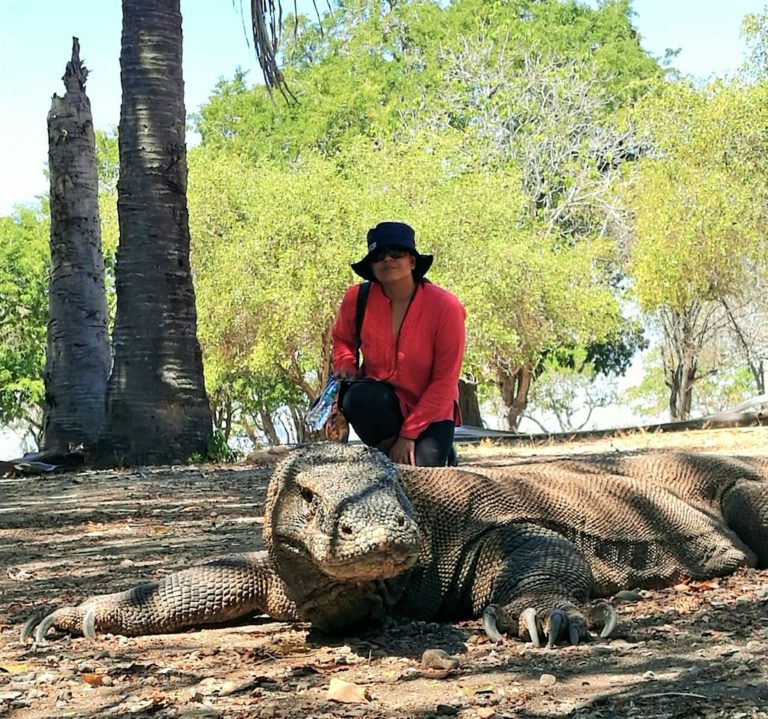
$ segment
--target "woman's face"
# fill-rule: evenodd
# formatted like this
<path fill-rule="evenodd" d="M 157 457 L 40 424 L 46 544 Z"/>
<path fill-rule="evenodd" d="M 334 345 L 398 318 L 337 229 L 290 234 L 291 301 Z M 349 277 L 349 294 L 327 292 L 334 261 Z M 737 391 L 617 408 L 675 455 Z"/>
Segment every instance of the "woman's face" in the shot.
<path fill-rule="evenodd" d="M 410 252 L 401 248 L 394 247 L 392 248 L 385 248 L 376 253 L 372 258 L 372 268 L 374 276 L 381 283 L 395 282 L 411 276 L 412 271 L 415 267 L 416 259 Z"/>

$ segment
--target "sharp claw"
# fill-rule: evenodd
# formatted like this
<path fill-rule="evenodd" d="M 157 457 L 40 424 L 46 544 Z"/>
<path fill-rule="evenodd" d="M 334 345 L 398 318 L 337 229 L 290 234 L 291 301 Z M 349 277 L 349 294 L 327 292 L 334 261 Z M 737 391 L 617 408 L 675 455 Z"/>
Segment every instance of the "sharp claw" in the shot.
<path fill-rule="evenodd" d="M 54 624 L 54 611 L 43 618 L 40 622 L 35 631 L 35 643 L 40 644 L 45 644 L 45 636 L 48 631 Z"/>
<path fill-rule="evenodd" d="M 96 638 L 96 628 L 95 624 L 96 616 L 96 611 L 94 607 L 90 607 L 86 612 L 83 618 L 82 625 L 82 629 L 84 637 L 93 642 Z"/>
<path fill-rule="evenodd" d="M 29 617 L 21 629 L 19 638 L 21 643 L 26 643 L 29 639 L 33 637 L 33 630 L 40 620 L 45 616 L 45 612 L 38 610 Z"/>
<path fill-rule="evenodd" d="M 618 623 L 618 613 L 613 605 L 606 603 L 602 603 L 596 608 L 600 611 L 605 614 L 604 625 L 602 630 L 600 633 L 600 638 L 607 638 L 613 633 Z"/>
<path fill-rule="evenodd" d="M 562 609 L 554 609 L 551 614 L 550 618 L 550 622 L 548 642 L 548 648 L 554 648 L 562 628 L 567 624 L 567 617 L 565 613 Z"/>
<path fill-rule="evenodd" d="M 499 643 L 502 641 L 502 637 L 498 629 L 497 623 L 498 615 L 497 609 L 494 605 L 490 605 L 484 610 L 483 617 L 483 627 L 486 634 L 492 642 Z"/>
<path fill-rule="evenodd" d="M 534 647 L 541 648 L 541 642 L 538 631 L 537 624 L 537 615 L 535 609 L 529 607 L 521 613 L 520 618 L 528 632 Z"/>

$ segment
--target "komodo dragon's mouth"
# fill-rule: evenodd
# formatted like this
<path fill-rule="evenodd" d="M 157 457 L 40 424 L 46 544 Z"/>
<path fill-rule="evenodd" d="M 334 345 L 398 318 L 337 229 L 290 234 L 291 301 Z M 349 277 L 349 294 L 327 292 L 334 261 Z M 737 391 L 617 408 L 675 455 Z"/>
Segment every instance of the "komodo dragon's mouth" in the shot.
<path fill-rule="evenodd" d="M 413 554 L 408 556 L 394 557 L 390 555 L 379 555 L 375 557 L 354 558 L 343 561 L 335 561 L 325 562 L 322 568 L 324 573 L 335 579 L 352 579 L 370 581 L 378 579 L 388 579 L 395 577 L 409 569 L 415 564 L 417 555 Z"/>
<path fill-rule="evenodd" d="M 326 555 L 316 564 L 327 576 L 337 579 L 371 581 L 391 578 L 399 575 L 411 568 L 416 563 L 418 556 L 418 548 L 410 544 L 393 544 L 379 545 L 345 556 L 338 556 Z"/>

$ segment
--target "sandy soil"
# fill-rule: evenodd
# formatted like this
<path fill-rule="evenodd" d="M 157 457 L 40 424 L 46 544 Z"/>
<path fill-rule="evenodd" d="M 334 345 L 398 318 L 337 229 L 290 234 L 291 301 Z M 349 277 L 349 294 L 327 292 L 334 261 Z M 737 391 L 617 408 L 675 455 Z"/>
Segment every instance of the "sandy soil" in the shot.
<path fill-rule="evenodd" d="M 302 626 L 256 618 L 238 626 L 135 639 L 100 635 L 96 642 L 53 634 L 44 646 L 20 645 L 19 628 L 34 610 L 78 601 L 90 593 L 117 590 L 215 556 L 260 547 L 262 502 L 270 467 L 197 467 L 151 468 L 122 472 L 92 472 L 0 481 L 0 715 L 23 719 L 50 717 L 480 717 L 543 717 L 669 719 L 676 717 L 768 719 L 768 571 L 745 570 L 726 578 L 643 593 L 642 601 L 616 604 L 622 619 L 614 638 L 550 651 L 509 639 L 497 647 L 487 642 L 477 621 L 450 625 L 427 623 L 398 624 L 364 635 L 330 641 Z M 768 454 L 768 427 L 627 437 L 564 445 L 460 446 L 461 465 L 498 465 L 515 456 L 673 447 L 740 454 Z M 421 665 L 423 653 L 437 648 L 458 659 L 458 666 L 442 669 Z"/>

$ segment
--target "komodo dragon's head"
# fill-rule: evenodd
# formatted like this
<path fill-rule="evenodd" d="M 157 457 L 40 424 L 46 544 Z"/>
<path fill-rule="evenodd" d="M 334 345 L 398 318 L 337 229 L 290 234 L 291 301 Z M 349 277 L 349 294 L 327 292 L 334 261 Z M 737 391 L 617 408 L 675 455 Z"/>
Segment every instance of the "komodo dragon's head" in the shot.
<path fill-rule="evenodd" d="M 264 540 L 276 562 L 281 574 L 317 570 L 333 580 L 361 582 L 391 578 L 409 569 L 416 561 L 420 547 L 419 531 L 413 516 L 411 504 L 400 486 L 396 466 L 377 450 L 325 442 L 300 448 L 292 452 L 277 466 L 269 486 L 265 509 Z"/>

